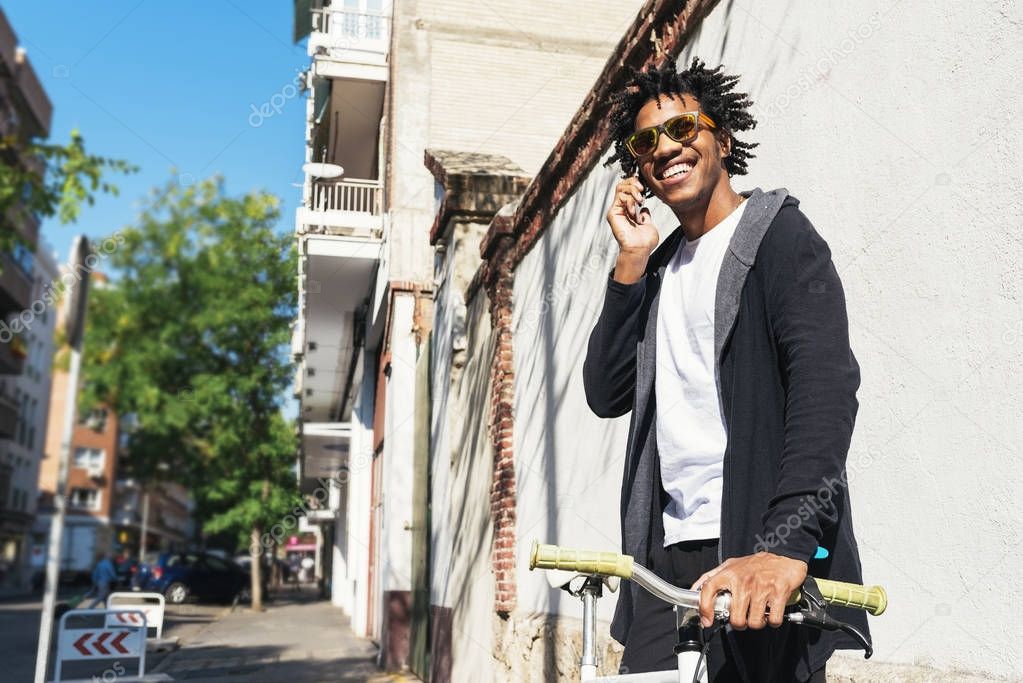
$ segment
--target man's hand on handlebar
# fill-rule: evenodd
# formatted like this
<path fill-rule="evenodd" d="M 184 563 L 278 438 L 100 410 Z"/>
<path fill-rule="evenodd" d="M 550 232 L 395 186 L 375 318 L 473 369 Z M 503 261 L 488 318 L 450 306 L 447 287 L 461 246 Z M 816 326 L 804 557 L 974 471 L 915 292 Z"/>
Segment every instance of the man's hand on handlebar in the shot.
<path fill-rule="evenodd" d="M 792 593 L 801 587 L 807 575 L 808 566 L 805 562 L 765 552 L 738 558 L 731 558 L 702 576 L 691 587 L 700 591 L 700 608 L 701 622 L 704 627 L 710 627 L 714 620 L 714 599 L 720 592 L 727 592 L 731 594 L 729 621 L 733 628 L 741 630 L 748 628 L 760 629 L 769 624 L 775 628 L 782 624 L 787 601 Z"/>

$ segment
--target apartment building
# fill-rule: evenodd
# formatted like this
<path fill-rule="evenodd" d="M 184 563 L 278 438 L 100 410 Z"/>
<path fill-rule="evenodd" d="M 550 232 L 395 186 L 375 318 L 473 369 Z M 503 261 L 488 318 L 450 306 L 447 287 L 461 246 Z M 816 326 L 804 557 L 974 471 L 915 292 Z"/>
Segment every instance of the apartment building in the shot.
<path fill-rule="evenodd" d="M 193 518 L 194 502 L 186 487 L 174 482 L 151 482 L 145 485 L 137 479 L 130 477 L 118 477 L 115 483 L 111 521 L 113 528 L 115 551 L 127 549 L 132 556 L 144 555 L 149 552 L 177 551 L 186 549 L 194 539 L 195 532 Z"/>
<path fill-rule="evenodd" d="M 66 511 L 61 558 L 61 572 L 66 575 L 85 575 L 91 570 L 98 554 L 114 550 L 112 518 L 120 439 L 120 421 L 113 411 L 101 407 L 86 414 L 77 414 L 72 434 L 66 496 Z M 68 349 L 58 349 L 54 360 L 45 445 L 45 454 L 39 469 L 38 486 L 38 513 L 32 534 L 32 557 L 40 560 L 35 568 L 40 570 L 47 545 L 56 494 L 69 380 L 67 364 Z M 91 287 L 103 287 L 108 282 L 102 273 L 91 273 Z M 62 325 L 63 308 L 57 310 L 56 325 Z M 69 267 L 62 266 L 61 275 L 71 277 Z"/>
<path fill-rule="evenodd" d="M 99 553 L 113 551 L 114 541 L 112 518 L 117 468 L 118 420 L 116 414 L 104 408 L 78 418 L 73 430 L 66 496 L 67 502 L 61 559 L 61 571 L 67 575 L 83 575 L 90 571 Z M 51 517 L 54 507 L 68 377 L 66 372 L 58 369 L 54 371 L 45 457 L 39 475 L 39 511 L 33 533 L 33 555 L 37 548 L 45 549 L 49 534 Z"/>
<path fill-rule="evenodd" d="M 39 472 L 45 453 L 45 442 L 48 425 L 56 317 L 53 309 L 37 307 L 40 312 L 22 333 L 26 352 L 22 374 L 12 378 L 0 378 L 0 383 L 10 380 L 14 386 L 14 396 L 19 408 L 17 427 L 13 436 L 0 442 L 0 449 L 6 449 L 6 457 L 14 460 L 11 481 L 11 508 L 21 514 L 20 536 L 16 546 L 5 549 L 5 561 L 10 562 L 12 571 L 8 585 L 22 585 L 31 579 L 32 571 L 31 564 L 38 559 L 32 556 L 31 532 L 37 509 Z M 52 284 L 59 274 L 56 262 L 48 246 L 42 243 L 34 257 L 34 274 L 33 301 L 42 301 L 49 296 Z"/>
<path fill-rule="evenodd" d="M 292 351 L 299 365 L 294 387 L 301 402 L 300 485 L 309 499 L 324 504 L 308 516 L 323 525 L 332 600 L 349 614 L 356 632 L 379 640 L 382 666 L 392 669 L 407 665 L 428 676 L 428 633 L 450 630 L 450 612 L 432 608 L 445 605 L 444 580 L 430 581 L 431 568 L 447 560 L 429 557 L 432 533 L 424 504 L 413 505 L 413 491 L 422 493 L 431 473 L 416 424 L 448 416 L 432 416 L 425 397 L 435 284 L 435 245 L 447 238 L 436 230 L 437 211 L 456 190 L 437 180 L 442 164 L 428 170 L 423 160 L 458 158 L 462 175 L 473 176 L 472 165 L 500 166 L 511 175 L 510 188 L 519 190 L 543 163 L 639 6 L 638 2 L 541 3 L 535 2 L 488 4 L 458 0 L 392 4 L 386 0 L 295 2 L 295 41 L 306 39 L 311 62 L 307 72 L 306 173 L 301 207 L 296 211 L 296 237 L 300 250 L 300 313 L 294 329 Z M 512 193 L 496 188 L 473 209 L 482 217 L 491 215 Z"/>
<path fill-rule="evenodd" d="M 20 238 L 10 253 L 0 253 L 0 586 L 16 586 L 25 583 L 26 534 L 31 527 L 35 506 L 36 477 L 45 431 L 53 323 L 51 311 L 36 312 L 32 305 L 54 276 L 55 267 L 44 246 L 36 256 L 39 239 L 39 222 L 36 216 L 18 210 L 0 218 L 0 228 L 6 235 L 15 234 Z M 22 143 L 48 136 L 52 117 L 52 105 L 4 13 L 0 9 L 0 136 Z M 30 170 L 39 170 L 40 161 L 8 150 L 4 163 L 21 165 Z"/>

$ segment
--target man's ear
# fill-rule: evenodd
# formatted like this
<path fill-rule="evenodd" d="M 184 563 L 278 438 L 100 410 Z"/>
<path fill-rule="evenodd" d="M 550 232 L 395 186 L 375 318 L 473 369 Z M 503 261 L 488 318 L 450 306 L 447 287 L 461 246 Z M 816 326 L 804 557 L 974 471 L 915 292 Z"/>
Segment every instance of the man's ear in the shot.
<path fill-rule="evenodd" d="M 730 133 L 723 129 L 718 129 L 715 136 L 721 151 L 721 159 L 723 160 L 730 155 L 732 146 L 732 137 Z"/>

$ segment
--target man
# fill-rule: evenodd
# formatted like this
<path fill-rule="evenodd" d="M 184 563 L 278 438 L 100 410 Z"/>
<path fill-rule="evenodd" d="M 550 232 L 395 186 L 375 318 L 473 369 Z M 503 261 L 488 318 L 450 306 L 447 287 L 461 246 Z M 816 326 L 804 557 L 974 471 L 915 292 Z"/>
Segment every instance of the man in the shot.
<path fill-rule="evenodd" d="M 844 294 L 827 246 L 786 190 L 735 192 L 730 176 L 745 174 L 753 146 L 734 137 L 755 126 L 747 95 L 733 91 L 737 79 L 694 59 L 688 70 L 676 72 L 674 65 L 637 74 L 613 102 L 611 125 L 616 152 L 607 163 L 620 162 L 627 178 L 619 183 L 607 219 L 620 249 L 583 367 L 588 405 L 600 417 L 617 417 L 632 411 L 621 503 L 623 550 L 675 585 L 701 588 L 701 621 L 711 627 L 713 596 L 728 590 L 732 598 L 729 628 L 713 638 L 707 629 L 711 681 L 824 681 L 825 663 L 835 649 L 857 647 L 847 636 L 782 623 L 786 597 L 810 575 L 860 583 L 861 575 L 845 482 L 845 462 L 857 408 L 858 366 L 849 346 Z M 671 607 L 632 585 L 620 597 L 611 634 L 625 646 L 621 671 L 631 673 L 675 668 L 675 619 Z M 660 232 L 641 202 L 651 194 L 672 209 L 680 224 L 658 247 Z M 835 615 L 867 632 L 865 615 L 837 609 Z"/>
<path fill-rule="evenodd" d="M 94 599 L 87 608 L 94 609 L 101 603 L 105 606 L 107 599 L 111 593 L 112 587 L 117 580 L 117 576 L 116 569 L 109 553 L 102 553 L 92 573 L 92 586 L 88 595 Z"/>

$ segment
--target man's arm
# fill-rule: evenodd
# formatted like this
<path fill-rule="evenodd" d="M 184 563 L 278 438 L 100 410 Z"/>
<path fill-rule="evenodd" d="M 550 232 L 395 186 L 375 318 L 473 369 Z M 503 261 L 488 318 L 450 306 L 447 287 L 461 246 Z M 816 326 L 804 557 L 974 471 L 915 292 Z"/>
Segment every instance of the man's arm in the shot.
<path fill-rule="evenodd" d="M 826 243 L 802 214 L 794 210 L 788 222 L 771 227 L 780 234 L 769 235 L 776 247 L 761 263 L 765 270 L 767 305 L 786 387 L 785 432 L 776 489 L 764 517 L 763 538 L 768 539 L 769 551 L 730 559 L 700 578 L 693 586 L 701 586 L 701 616 L 705 626 L 712 622 L 714 596 L 724 589 L 732 593 L 731 625 L 739 629 L 781 625 L 786 598 L 802 584 L 825 526 L 837 522 L 836 500 L 845 494 L 832 488 L 845 485 L 844 468 L 857 407 L 855 394 L 859 384 L 859 370 L 849 346 L 847 317 L 843 289 Z"/>
<path fill-rule="evenodd" d="M 584 387 L 588 405 L 598 417 L 611 418 L 623 415 L 631 409 L 635 389 L 636 375 L 636 351 L 638 339 L 638 322 L 645 294 L 646 276 L 631 284 L 624 284 L 609 277 L 606 290 L 603 308 L 591 333 L 583 366 Z"/>
<path fill-rule="evenodd" d="M 786 387 L 785 434 L 776 491 L 765 514 L 763 539 L 774 540 L 773 553 L 808 562 L 813 556 L 826 526 L 837 523 L 837 503 L 845 494 L 845 464 L 858 406 L 856 395 L 860 380 L 859 369 L 849 345 L 848 323 L 844 293 L 827 244 L 802 214 L 796 212 L 795 236 L 788 263 L 778 270 L 773 283 L 769 283 L 769 309 Z M 790 521 L 793 514 L 801 521 L 794 529 Z"/>
<path fill-rule="evenodd" d="M 649 210 L 642 208 L 643 186 L 637 177 L 630 177 L 619 182 L 615 189 L 615 198 L 605 217 L 620 249 L 614 269 L 608 280 L 603 308 L 590 337 L 583 369 L 584 387 L 588 405 L 598 417 L 611 418 L 623 415 L 631 409 L 636 382 L 636 346 L 639 334 L 638 323 L 646 290 L 646 270 L 649 258 L 659 242 L 659 231 L 651 219 Z"/>

